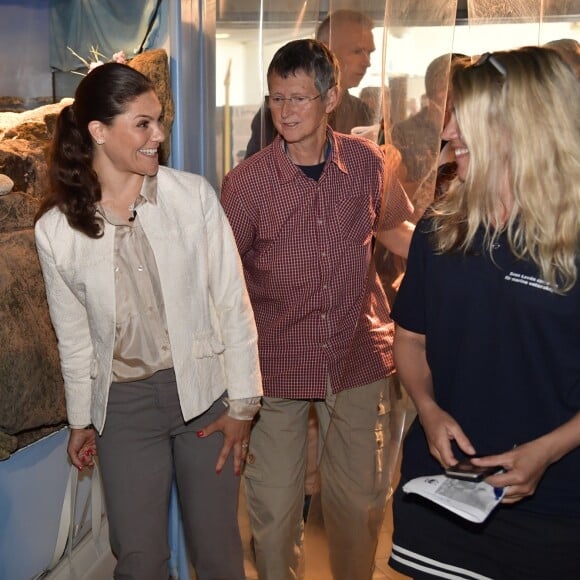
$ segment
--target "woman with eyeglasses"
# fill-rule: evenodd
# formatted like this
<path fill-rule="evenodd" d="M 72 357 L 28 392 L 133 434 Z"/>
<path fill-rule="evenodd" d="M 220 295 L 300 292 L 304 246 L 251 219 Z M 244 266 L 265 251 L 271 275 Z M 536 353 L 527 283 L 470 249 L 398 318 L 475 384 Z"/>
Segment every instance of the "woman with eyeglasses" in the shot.
<path fill-rule="evenodd" d="M 392 312 L 396 323 L 395 360 L 401 381 L 416 404 L 418 416 L 407 437 L 403 453 L 401 485 L 394 498 L 394 537 L 390 566 L 414 578 L 564 579 L 578 578 L 580 538 L 580 242 L 580 86 L 574 74 L 556 52 L 548 48 L 530 47 L 484 55 L 474 66 L 455 68 L 451 84 L 453 111 L 442 135 L 454 148 L 458 170 L 447 194 L 433 205 L 417 227 L 411 246 L 407 271 Z M 484 479 L 496 492 L 499 504 L 483 523 L 472 523 L 417 495 L 404 493 L 403 484 L 416 477 L 440 474 L 463 459 L 478 467 L 496 467 L 502 470 Z"/>

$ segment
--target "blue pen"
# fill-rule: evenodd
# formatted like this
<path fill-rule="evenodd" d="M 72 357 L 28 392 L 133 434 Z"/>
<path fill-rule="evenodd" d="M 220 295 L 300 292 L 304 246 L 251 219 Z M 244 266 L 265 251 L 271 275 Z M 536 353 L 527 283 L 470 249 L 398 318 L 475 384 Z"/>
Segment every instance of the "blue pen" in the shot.
<path fill-rule="evenodd" d="M 494 487 L 494 493 L 496 501 L 501 499 L 503 495 L 504 489 L 505 488 L 499 487 Z M 498 473 L 505 473 L 505 469 L 502 468 Z M 515 444 L 514 444 L 512 448 L 513 449 L 514 449 L 519 445 Z"/>
<path fill-rule="evenodd" d="M 504 489 L 503 487 L 494 487 L 494 493 L 496 501 L 501 499 L 503 495 Z M 501 468 L 497 473 L 505 473 L 505 469 Z M 517 448 L 517 444 L 514 444 L 512 448 L 513 449 Z"/>

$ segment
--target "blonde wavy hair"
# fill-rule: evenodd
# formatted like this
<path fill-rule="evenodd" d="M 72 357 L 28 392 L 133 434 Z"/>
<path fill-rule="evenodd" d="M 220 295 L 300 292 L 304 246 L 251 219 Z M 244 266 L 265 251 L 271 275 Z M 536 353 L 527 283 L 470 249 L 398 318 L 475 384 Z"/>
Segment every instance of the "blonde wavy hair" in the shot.
<path fill-rule="evenodd" d="M 463 141 L 471 153 L 465 182 L 455 178 L 448 193 L 432 207 L 435 246 L 438 252 L 469 251 L 480 228 L 484 229 L 484 248 L 491 254 L 498 237 L 506 231 L 512 251 L 518 258 L 531 260 L 538 265 L 542 278 L 557 292 L 566 293 L 576 284 L 580 242 L 580 82 L 553 48 L 526 47 L 516 50 L 493 53 L 472 66 L 454 70 L 451 87 L 456 117 Z M 504 191 L 509 191 L 507 203 L 501 196 Z"/>

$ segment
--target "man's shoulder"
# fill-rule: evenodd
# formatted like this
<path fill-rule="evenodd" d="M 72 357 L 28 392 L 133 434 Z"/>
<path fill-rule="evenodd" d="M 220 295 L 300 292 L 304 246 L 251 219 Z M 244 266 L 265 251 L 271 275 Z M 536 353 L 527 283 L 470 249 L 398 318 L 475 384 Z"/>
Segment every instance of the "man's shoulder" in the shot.
<path fill-rule="evenodd" d="M 352 95 L 346 91 L 342 97 L 335 111 L 330 117 L 330 123 L 335 130 L 348 135 L 354 127 L 361 126 L 367 126 L 372 123 L 373 113 L 366 103 L 357 97 Z"/>
<path fill-rule="evenodd" d="M 345 106 L 349 105 L 352 106 L 356 106 L 363 103 L 363 101 L 357 97 L 351 94 L 346 90 L 341 96 L 338 106 L 339 110 L 341 105 Z"/>
<path fill-rule="evenodd" d="M 340 104 L 364 111 L 372 115 L 372 112 L 370 108 L 365 102 L 355 95 L 351 95 L 347 90 L 342 97 L 338 107 L 340 110 Z"/>
<path fill-rule="evenodd" d="M 426 131 L 433 131 L 438 132 L 438 128 L 431 122 L 426 113 L 427 112 L 423 110 L 405 119 L 398 122 L 393 125 L 392 134 L 395 135 L 399 134 L 404 135 L 414 135 L 416 134 L 420 136 Z"/>

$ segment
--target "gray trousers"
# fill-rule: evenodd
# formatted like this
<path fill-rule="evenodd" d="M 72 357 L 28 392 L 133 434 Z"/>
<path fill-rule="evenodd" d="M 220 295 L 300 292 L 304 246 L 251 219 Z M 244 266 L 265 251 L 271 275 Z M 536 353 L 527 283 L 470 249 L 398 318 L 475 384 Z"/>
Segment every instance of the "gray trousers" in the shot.
<path fill-rule="evenodd" d="M 244 580 L 243 554 L 237 519 L 238 497 L 240 478 L 235 476 L 231 457 L 220 475 L 216 474 L 215 466 L 223 440 L 221 432 L 202 439 L 195 434 L 226 410 L 220 399 L 207 411 L 187 424 L 182 419 L 173 369 L 167 369 L 143 381 L 111 384 L 105 428 L 97 443 L 109 521 L 111 547 L 118 560 L 114 576 L 116 580 L 165 580 L 169 578 L 168 512 L 172 481 L 175 476 L 189 555 L 199 580 Z"/>

